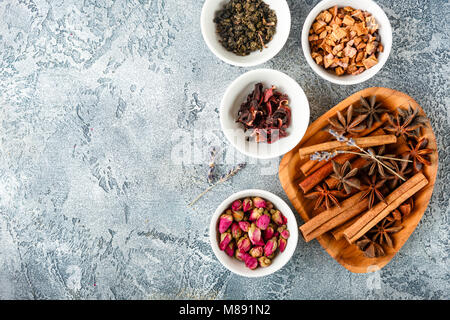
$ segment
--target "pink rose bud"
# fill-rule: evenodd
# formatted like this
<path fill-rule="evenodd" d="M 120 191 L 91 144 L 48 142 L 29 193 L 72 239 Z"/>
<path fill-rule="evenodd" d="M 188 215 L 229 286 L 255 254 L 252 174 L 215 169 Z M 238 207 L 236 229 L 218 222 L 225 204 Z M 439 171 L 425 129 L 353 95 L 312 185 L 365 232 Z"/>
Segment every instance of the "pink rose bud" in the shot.
<path fill-rule="evenodd" d="M 262 230 L 266 230 L 269 224 L 271 219 L 269 215 L 263 214 L 258 218 L 256 223 L 257 227 L 261 229 Z"/>
<path fill-rule="evenodd" d="M 251 199 L 249 198 L 247 198 L 243 200 L 242 210 L 245 212 L 246 212 L 253 208 L 253 204 Z"/>
<path fill-rule="evenodd" d="M 282 225 L 287 223 L 287 219 L 284 216 L 279 210 L 275 210 L 275 211 L 272 215 L 272 220 L 278 225 Z"/>
<path fill-rule="evenodd" d="M 263 209 L 254 208 L 251 212 L 249 218 L 250 221 L 255 221 L 262 215 L 263 211 Z"/>
<path fill-rule="evenodd" d="M 242 204 L 241 200 L 236 200 L 232 203 L 232 207 L 231 207 L 233 211 L 237 211 L 241 210 L 242 206 Z"/>
<path fill-rule="evenodd" d="M 235 254 L 235 258 L 241 261 L 244 261 L 249 257 L 251 256 L 247 253 L 243 252 L 238 249 L 236 249 Z"/>
<path fill-rule="evenodd" d="M 263 199 L 259 197 L 254 197 L 253 199 L 253 203 L 256 208 L 266 208 L 266 201 Z"/>
<path fill-rule="evenodd" d="M 271 224 L 269 224 L 269 226 L 267 228 L 264 232 L 264 240 L 267 241 L 273 237 L 275 232 L 274 226 Z"/>
<path fill-rule="evenodd" d="M 234 219 L 234 220 L 239 221 L 241 221 L 244 217 L 244 212 L 242 211 L 232 211 L 232 215 Z"/>
<path fill-rule="evenodd" d="M 281 237 L 280 237 L 278 241 L 278 244 L 280 252 L 283 252 L 285 249 L 287 245 L 287 240 L 285 238 Z"/>
<path fill-rule="evenodd" d="M 253 223 L 252 223 L 248 231 L 248 236 L 250 240 L 253 245 L 264 245 L 264 243 L 262 240 L 262 234 L 260 229 Z"/>
<path fill-rule="evenodd" d="M 268 241 L 264 247 L 264 254 L 266 257 L 270 256 L 276 251 L 277 247 L 277 239 L 274 237 Z"/>
<path fill-rule="evenodd" d="M 250 227 L 250 223 L 246 221 L 239 221 L 239 226 L 243 232 L 248 232 L 248 231 Z"/>
<path fill-rule="evenodd" d="M 250 269 L 256 269 L 258 266 L 258 260 L 256 258 L 249 256 L 244 260 L 246 266 Z"/>
<path fill-rule="evenodd" d="M 249 252 L 250 255 L 255 258 L 261 257 L 263 254 L 263 247 L 261 246 L 256 246 L 252 248 L 251 248 Z"/>
<path fill-rule="evenodd" d="M 251 247 L 251 243 L 247 235 L 245 235 L 239 239 L 237 243 L 237 246 L 239 250 L 243 252 L 247 252 L 249 251 Z"/>
<path fill-rule="evenodd" d="M 258 258 L 259 265 L 262 267 L 266 267 L 270 265 L 271 263 L 271 259 L 268 258 L 264 256 Z"/>
<path fill-rule="evenodd" d="M 220 237 L 220 241 L 219 246 L 220 250 L 225 250 L 225 249 L 231 241 L 232 239 L 231 234 L 227 232 L 228 233 L 222 233 Z"/>
<path fill-rule="evenodd" d="M 242 236 L 242 231 L 237 222 L 234 222 L 231 226 L 231 233 L 233 238 L 238 239 Z"/>
<path fill-rule="evenodd" d="M 280 226 L 277 230 L 277 231 L 281 236 L 282 237 L 286 239 L 288 239 L 290 235 L 290 233 L 287 229 L 287 226 L 285 225 Z"/>
<path fill-rule="evenodd" d="M 266 208 L 269 210 L 273 209 L 274 206 L 273 205 L 270 201 L 266 201 Z"/>
<path fill-rule="evenodd" d="M 225 253 L 231 257 L 233 257 L 234 253 L 236 247 L 235 242 L 230 242 L 226 248 L 225 249 Z"/>
<path fill-rule="evenodd" d="M 231 225 L 233 221 L 233 217 L 229 214 L 223 214 L 220 216 L 219 223 L 219 233 L 224 233 Z"/>

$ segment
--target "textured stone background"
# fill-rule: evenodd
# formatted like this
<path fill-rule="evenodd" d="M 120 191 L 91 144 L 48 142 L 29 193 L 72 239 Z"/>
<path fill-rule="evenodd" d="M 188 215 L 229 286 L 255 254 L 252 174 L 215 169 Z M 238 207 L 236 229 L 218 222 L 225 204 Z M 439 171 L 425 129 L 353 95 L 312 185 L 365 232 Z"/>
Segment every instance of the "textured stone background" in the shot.
<path fill-rule="evenodd" d="M 440 161 L 438 178 L 431 203 L 417 229 L 393 261 L 381 271 L 370 275 L 352 274 L 338 264 L 314 241 L 308 244 L 301 240 L 291 261 L 273 276 L 251 281 L 229 273 L 214 257 L 208 242 L 208 225 L 211 213 L 224 198 L 239 190 L 256 187 L 274 192 L 287 200 L 276 175 L 279 160 L 258 162 L 240 157 L 225 140 L 219 128 L 218 106 L 227 84 L 248 69 L 230 66 L 217 59 L 207 48 L 202 38 L 199 23 L 202 0 L 105 1 L 7 1 L 0 1 L 0 158 L 0 299 L 198 299 L 343 299 L 446 299 L 450 298 L 449 249 L 449 104 L 449 5 L 448 1 L 380 0 L 394 28 L 394 44 L 391 56 L 382 71 L 366 83 L 348 87 L 333 85 L 317 77 L 306 63 L 300 47 L 300 33 L 306 15 L 318 1 L 288 1 L 292 12 L 292 30 L 287 44 L 274 59 L 262 66 L 281 70 L 296 79 L 304 89 L 310 102 L 313 120 L 351 93 L 370 86 L 384 86 L 406 92 L 421 104 L 429 116 L 438 141 Z M 243 159 L 250 164 L 231 180 L 217 187 L 190 209 L 186 205 L 206 187 L 207 149 L 211 144 L 221 147 L 220 172 L 224 172 Z M 181 148 L 185 158 L 178 158 Z"/>

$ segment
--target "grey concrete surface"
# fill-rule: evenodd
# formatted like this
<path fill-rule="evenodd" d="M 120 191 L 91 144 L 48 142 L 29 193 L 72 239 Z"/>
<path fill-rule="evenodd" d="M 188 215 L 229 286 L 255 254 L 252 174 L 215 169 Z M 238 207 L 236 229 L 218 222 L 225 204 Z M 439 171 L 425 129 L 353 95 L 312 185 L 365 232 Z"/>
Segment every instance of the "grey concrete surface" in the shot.
<path fill-rule="evenodd" d="M 448 1 L 379 0 L 392 23 L 394 41 L 392 53 L 385 67 L 371 80 L 355 86 L 337 86 L 320 79 L 308 66 L 301 50 L 300 33 L 306 15 L 318 1 L 288 1 L 292 15 L 292 28 L 287 44 L 275 58 L 261 66 L 281 70 L 299 82 L 311 103 L 311 121 L 352 93 L 370 86 L 382 86 L 404 91 L 419 102 L 430 118 L 439 146 L 439 174 L 430 205 L 416 230 L 396 257 L 383 269 L 370 275 L 352 274 L 337 263 L 314 241 L 307 244 L 300 239 L 296 252 L 288 264 L 273 276 L 250 280 L 231 274 L 215 258 L 208 242 L 208 227 L 210 216 L 220 202 L 234 192 L 249 188 L 262 188 L 273 192 L 287 200 L 276 174 L 279 160 L 255 161 L 236 154 L 220 131 L 218 108 L 223 92 L 231 81 L 249 69 L 230 66 L 217 59 L 207 48 L 201 35 L 199 22 L 202 0 L 101 1 L 23 1 L 5 0 L 0 4 L 0 299 L 406 299 L 448 299 L 450 295 L 449 257 L 449 119 L 449 30 L 450 10 Z M 207 150 L 213 144 L 221 149 L 218 173 L 224 173 L 241 160 L 249 164 L 231 180 L 217 186 L 191 208 L 186 205 L 207 187 Z"/>

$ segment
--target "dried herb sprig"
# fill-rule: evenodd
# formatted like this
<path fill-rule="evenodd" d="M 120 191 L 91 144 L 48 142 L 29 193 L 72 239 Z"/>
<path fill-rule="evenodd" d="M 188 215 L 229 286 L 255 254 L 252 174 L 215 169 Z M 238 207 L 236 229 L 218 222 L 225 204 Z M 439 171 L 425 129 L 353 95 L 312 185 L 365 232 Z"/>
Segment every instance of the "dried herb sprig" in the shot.
<path fill-rule="evenodd" d="M 210 186 L 197 196 L 192 202 L 188 204 L 188 206 L 192 206 L 204 195 L 212 189 L 219 184 L 224 182 L 228 180 L 235 175 L 242 169 L 246 166 L 246 163 L 240 163 L 232 169 L 231 169 L 225 174 L 221 176 L 219 180 L 212 185 Z"/>
<path fill-rule="evenodd" d="M 405 181 L 406 179 L 398 174 L 390 167 L 386 165 L 386 164 L 379 160 L 375 154 L 372 154 L 362 148 L 355 143 L 354 139 L 345 137 L 343 134 L 340 134 L 335 131 L 331 129 L 328 129 L 329 133 L 337 139 L 337 141 L 344 142 L 348 145 L 356 148 L 367 157 L 368 157 L 379 163 L 379 164 L 387 169 L 392 173 L 399 177 L 401 180 Z M 347 151 L 342 151 L 345 152 L 349 152 Z M 403 160 L 398 159 L 401 161 Z"/>
<path fill-rule="evenodd" d="M 217 155 L 217 148 L 213 146 L 210 150 L 209 152 L 210 156 L 210 159 L 208 173 L 207 179 L 208 177 L 208 181 L 211 185 L 214 182 L 215 178 L 215 170 L 216 166 L 215 163 L 215 159 Z"/>

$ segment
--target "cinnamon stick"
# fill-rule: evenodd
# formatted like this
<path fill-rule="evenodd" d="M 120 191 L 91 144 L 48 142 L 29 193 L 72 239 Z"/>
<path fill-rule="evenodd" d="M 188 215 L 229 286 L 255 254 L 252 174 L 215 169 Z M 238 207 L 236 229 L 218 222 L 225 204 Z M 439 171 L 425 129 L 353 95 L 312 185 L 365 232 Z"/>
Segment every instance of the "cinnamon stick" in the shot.
<path fill-rule="evenodd" d="M 323 143 L 301 148 L 298 151 L 301 159 L 305 158 L 316 152 L 324 151 L 345 150 L 350 150 L 355 148 L 350 146 L 345 142 L 335 141 L 329 141 Z M 394 143 L 396 143 L 397 139 L 396 135 L 377 135 L 379 136 L 374 136 L 354 138 L 355 143 L 362 148 L 377 146 Z"/>
<path fill-rule="evenodd" d="M 308 160 L 308 161 L 303 164 L 300 168 L 300 169 L 306 177 L 307 176 L 311 174 L 328 162 L 324 161 Z M 377 122 L 369 129 L 371 130 L 367 129 L 360 135 L 362 137 L 367 135 L 371 136 L 384 135 L 385 131 L 381 128 L 379 128 L 384 122 L 385 121 L 383 117 L 381 122 Z"/>
<path fill-rule="evenodd" d="M 386 197 L 384 202 L 380 202 L 365 213 L 342 233 L 349 243 L 352 243 L 357 240 L 399 206 L 405 201 L 428 184 L 427 178 L 420 172 L 419 172 L 405 182 Z"/>
<path fill-rule="evenodd" d="M 358 192 L 358 193 L 347 199 L 342 202 L 339 207 L 334 207 L 321 213 L 308 221 L 299 228 L 306 242 L 308 242 L 322 235 L 326 232 L 344 223 L 353 217 L 364 211 L 367 207 L 368 203 L 368 199 L 360 200 L 362 192 Z"/>

